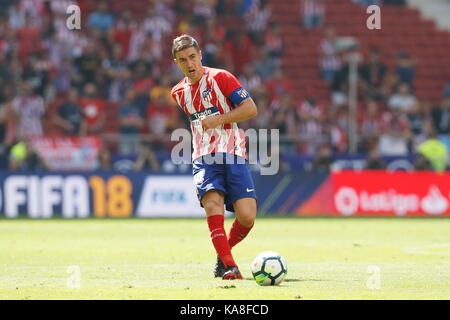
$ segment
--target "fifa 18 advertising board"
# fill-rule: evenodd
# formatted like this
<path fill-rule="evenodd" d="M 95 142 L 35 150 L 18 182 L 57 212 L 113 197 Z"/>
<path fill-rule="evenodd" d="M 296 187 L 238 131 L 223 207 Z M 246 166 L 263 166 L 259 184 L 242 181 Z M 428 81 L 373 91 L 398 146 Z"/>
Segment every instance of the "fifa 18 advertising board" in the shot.
<path fill-rule="evenodd" d="M 99 217 L 124 218 L 132 216 L 143 217 L 204 217 L 203 211 L 199 204 L 191 176 L 149 175 L 134 173 L 125 175 L 114 173 L 97 173 L 93 174 L 0 174 L 0 213 L 8 218 L 26 217 L 35 218 L 48 218 L 55 217 L 74 218 Z"/>

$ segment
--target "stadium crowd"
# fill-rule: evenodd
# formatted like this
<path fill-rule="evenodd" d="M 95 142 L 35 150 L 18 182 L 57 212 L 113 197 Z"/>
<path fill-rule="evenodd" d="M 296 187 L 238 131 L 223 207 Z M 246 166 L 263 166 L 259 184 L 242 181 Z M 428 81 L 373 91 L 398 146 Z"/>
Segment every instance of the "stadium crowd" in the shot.
<path fill-rule="evenodd" d="M 348 153 L 348 80 L 349 67 L 345 56 L 336 49 L 335 30 L 324 21 L 325 0 L 300 0 L 303 10 L 298 23 L 304 28 L 324 28 L 324 37 L 320 45 L 321 55 L 318 60 L 322 78 L 330 83 L 330 96 L 328 100 L 320 99 L 312 88 L 300 102 L 292 98 L 293 84 L 283 68 L 282 59 L 285 47 L 282 35 L 282 26 L 271 21 L 271 8 L 266 0 L 232 0 L 148 1 L 144 12 L 137 12 L 125 6 L 119 11 L 113 11 L 108 1 L 98 1 L 96 8 L 84 18 L 81 30 L 69 30 L 66 26 L 66 7 L 78 1 L 3 0 L 0 10 L 0 156 L 10 159 L 8 168 L 46 168 L 31 150 L 24 156 L 28 141 L 33 135 L 53 134 L 48 126 L 57 127 L 62 134 L 70 136 L 97 135 L 105 139 L 99 162 L 102 168 L 108 168 L 112 152 L 139 154 L 134 168 L 160 168 L 153 152 L 170 149 L 166 139 L 174 129 L 190 125 L 170 96 L 170 88 L 182 78 L 171 56 L 171 41 L 177 34 L 188 33 L 198 39 L 203 52 L 203 65 L 227 69 L 237 75 L 242 85 L 249 90 L 258 107 L 258 117 L 240 126 L 244 129 L 249 128 L 279 129 L 282 136 L 283 151 L 317 155 L 317 165 L 322 168 L 331 153 Z M 415 66 L 418 62 L 407 52 L 398 52 L 396 69 L 390 71 L 383 62 L 382 48 L 372 48 L 368 57 L 361 61 L 358 70 L 359 80 L 358 152 L 368 154 L 372 168 L 383 168 L 380 155 L 404 155 L 425 150 L 424 143 L 438 144 L 446 158 L 450 147 L 450 84 L 444 89 L 442 105 L 435 105 L 414 96 Z M 426 155 L 417 161 L 417 169 L 442 168 Z M 109 121 L 107 114 L 113 112 L 118 120 L 117 130 Z M 118 134 L 115 140 L 106 139 L 104 134 Z M 367 1 L 354 1 L 365 5 Z"/>

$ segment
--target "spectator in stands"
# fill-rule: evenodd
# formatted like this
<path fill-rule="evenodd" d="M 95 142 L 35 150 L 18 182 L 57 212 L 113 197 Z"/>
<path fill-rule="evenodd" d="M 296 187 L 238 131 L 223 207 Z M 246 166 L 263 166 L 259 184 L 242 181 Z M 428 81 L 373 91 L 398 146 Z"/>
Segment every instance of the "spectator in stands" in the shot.
<path fill-rule="evenodd" d="M 413 150 L 415 150 L 417 146 L 425 140 L 426 140 L 426 130 L 432 125 L 430 105 L 427 101 L 419 101 L 409 109 L 406 114 L 412 134 L 412 140 Z"/>
<path fill-rule="evenodd" d="M 383 126 L 386 115 L 380 109 L 379 103 L 373 100 L 369 100 L 366 102 L 366 106 L 360 115 L 358 123 L 360 142 L 358 148 L 359 152 L 365 153 L 375 149 L 378 138 L 382 131 Z"/>
<path fill-rule="evenodd" d="M 112 28 L 113 28 L 114 24 L 114 15 L 109 11 L 109 7 L 106 1 L 100 1 L 98 4 L 97 10 L 91 13 L 88 18 L 88 23 L 89 27 L 97 28 L 103 32 L 106 32 Z"/>
<path fill-rule="evenodd" d="M 226 35 L 226 29 L 223 24 L 217 22 L 215 15 L 207 18 L 205 22 L 206 24 L 203 50 L 202 51 L 204 64 L 210 66 L 210 67 L 223 68 L 224 64 L 221 57 L 224 51 L 219 49 L 223 46 L 222 42 Z"/>
<path fill-rule="evenodd" d="M 382 1 L 380 0 L 353 0 L 353 2 L 359 5 L 365 6 L 365 7 L 373 5 L 378 5 L 379 7 L 382 3 Z"/>
<path fill-rule="evenodd" d="M 416 60 L 412 59 L 410 55 L 406 52 L 400 52 L 397 56 L 397 60 L 395 70 L 397 75 L 400 82 L 407 83 L 411 89 L 413 88 L 415 75 L 415 70 Z"/>
<path fill-rule="evenodd" d="M 159 171 L 160 169 L 160 165 L 155 153 L 153 150 L 151 143 L 147 142 L 142 142 L 140 145 L 139 153 L 137 158 L 134 164 L 133 169 L 136 171 Z"/>
<path fill-rule="evenodd" d="M 37 95 L 44 97 L 46 96 L 47 86 L 50 80 L 50 74 L 53 70 L 52 64 L 49 60 L 47 55 L 43 57 L 41 53 L 34 53 L 29 55 L 28 61 L 25 65 L 22 71 L 22 79 L 28 81 L 32 84 L 35 91 Z"/>
<path fill-rule="evenodd" d="M 423 155 L 419 153 L 415 156 L 413 163 L 414 170 L 419 171 L 432 171 L 433 169 L 433 168 L 429 160 Z"/>
<path fill-rule="evenodd" d="M 315 172 L 326 173 L 330 172 L 332 163 L 333 162 L 332 157 L 331 151 L 329 147 L 325 145 L 321 145 L 318 149 L 314 159 L 311 166 L 311 171 Z"/>
<path fill-rule="evenodd" d="M 324 134 L 327 138 L 332 148 L 335 153 L 344 153 L 348 151 L 348 144 L 347 133 L 349 129 L 349 118 L 348 106 L 340 106 L 340 107 L 329 109 L 328 121 L 322 125 L 324 128 Z"/>
<path fill-rule="evenodd" d="M 302 20 L 304 28 L 308 29 L 315 28 L 319 28 L 323 25 L 325 12 L 325 5 L 324 0 L 301 0 L 301 6 Z"/>
<path fill-rule="evenodd" d="M 128 88 L 131 84 L 131 78 L 132 74 L 126 62 L 122 58 L 122 47 L 119 43 L 115 43 L 112 48 L 111 56 L 106 59 L 103 59 L 102 64 L 103 69 L 105 74 L 107 78 L 108 86 L 108 99 L 113 102 L 118 102 L 122 100 L 124 96 L 126 88 Z"/>
<path fill-rule="evenodd" d="M 303 102 L 296 106 L 297 129 L 297 135 L 301 140 L 298 146 L 299 151 L 309 154 L 315 153 L 318 146 L 324 142 L 321 138 L 324 132 L 325 128 L 324 122 L 325 118 L 321 107 L 318 103 L 313 91 L 309 90 L 307 96 Z"/>
<path fill-rule="evenodd" d="M 108 171 L 112 169 L 112 157 L 111 152 L 107 146 L 102 146 L 99 151 L 98 156 L 98 170 L 101 170 Z"/>
<path fill-rule="evenodd" d="M 270 23 L 265 35 L 264 41 L 264 45 L 268 53 L 269 57 L 277 60 L 279 65 L 284 52 L 284 46 L 283 37 L 280 24 L 275 23 Z"/>
<path fill-rule="evenodd" d="M 383 0 L 383 4 L 386 5 L 390 5 L 405 6 L 406 4 L 406 0 Z"/>
<path fill-rule="evenodd" d="M 255 48 L 254 44 L 244 31 L 243 29 L 239 31 L 230 31 L 228 35 L 228 39 L 224 45 L 224 50 L 231 53 L 231 55 L 233 66 L 232 70 L 237 74 L 241 74 L 243 70 L 244 65 L 251 62 L 254 54 Z"/>
<path fill-rule="evenodd" d="M 1 87 L 0 96 L 0 159 L 4 154 L 6 157 L 6 152 L 13 141 L 15 136 L 15 130 L 14 126 L 15 120 L 12 102 L 14 98 L 14 88 L 12 84 L 8 84 Z"/>
<path fill-rule="evenodd" d="M 155 101 L 159 96 L 163 96 L 166 100 L 166 102 L 173 106 L 177 106 L 176 102 L 173 99 L 171 95 L 171 87 L 172 89 L 170 74 L 163 74 L 160 78 L 156 79 L 156 81 L 155 85 L 151 88 L 150 93 L 150 101 Z"/>
<path fill-rule="evenodd" d="M 58 127 L 62 128 L 65 135 L 85 135 L 86 131 L 86 123 L 83 116 L 83 110 L 79 103 L 79 96 L 78 92 L 76 88 L 71 88 L 68 93 L 66 100 L 59 108 L 57 112 L 53 116 L 53 121 Z"/>
<path fill-rule="evenodd" d="M 151 74 L 151 65 L 143 60 L 139 60 L 132 64 L 132 69 L 133 75 L 132 82 L 132 86 L 136 93 L 136 103 L 141 111 L 141 115 L 145 117 L 146 108 L 150 100 L 149 94 L 151 89 L 154 85 L 154 80 Z"/>
<path fill-rule="evenodd" d="M 232 11 L 243 17 L 249 13 L 255 4 L 257 0 L 243 0 L 239 1 L 229 1 L 229 5 L 221 4 L 220 5 L 223 9 L 228 8 L 228 12 Z M 227 0 L 222 1 L 227 2 Z M 233 8 L 231 10 L 230 6 L 231 7 Z"/>
<path fill-rule="evenodd" d="M 291 137 L 295 136 L 295 106 L 291 96 L 289 93 L 286 93 L 271 102 L 270 108 L 272 109 L 273 113 L 273 117 L 271 123 L 270 128 L 275 128 L 279 129 L 280 135 L 290 135 Z"/>
<path fill-rule="evenodd" d="M 258 48 L 257 50 L 256 57 L 253 62 L 253 69 L 260 77 L 264 82 L 272 76 L 275 70 L 278 66 L 277 61 L 269 57 L 267 51 L 263 48 Z"/>
<path fill-rule="evenodd" d="M 400 83 L 399 77 L 398 77 L 397 73 L 392 71 L 388 70 L 385 76 L 382 84 L 380 90 L 383 100 L 386 100 L 393 95 L 396 91 Z"/>
<path fill-rule="evenodd" d="M 428 134 L 428 139 L 422 143 L 418 147 L 418 153 L 424 156 L 431 164 L 433 170 L 440 172 L 444 171 L 447 169 L 449 157 L 449 153 L 445 145 L 439 140 L 435 130 L 430 127 Z"/>
<path fill-rule="evenodd" d="M 321 54 L 320 59 L 321 77 L 330 83 L 334 78 L 336 73 L 340 70 L 341 66 L 341 62 L 336 44 L 335 27 L 331 25 L 325 29 L 325 38 L 321 40 L 320 45 L 320 50 Z"/>
<path fill-rule="evenodd" d="M 150 5 L 147 10 L 147 14 L 145 19 L 143 23 L 143 29 L 146 33 L 150 33 L 153 40 L 160 44 L 162 37 L 171 32 L 173 27 L 172 26 L 171 21 L 164 16 L 160 15 L 157 13 L 154 5 Z"/>
<path fill-rule="evenodd" d="M 268 27 L 269 20 L 271 13 L 269 6 L 267 4 L 267 0 L 254 0 L 253 4 L 247 13 L 244 18 L 249 36 L 252 40 L 257 46 L 265 46 L 265 34 Z"/>
<path fill-rule="evenodd" d="M 268 99 L 264 96 L 259 96 L 256 101 L 256 105 L 258 106 L 258 113 L 257 117 L 251 119 L 249 127 L 259 129 L 257 128 L 265 129 L 270 127 L 270 123 L 272 118 L 272 112 L 271 112 Z"/>
<path fill-rule="evenodd" d="M 105 112 L 105 101 L 99 98 L 96 85 L 93 83 L 87 83 L 84 87 L 83 94 L 79 101 L 79 102 L 83 109 L 83 113 L 84 119 L 86 123 L 86 134 L 98 134 L 103 133 L 103 129 L 105 122 L 106 115 Z"/>
<path fill-rule="evenodd" d="M 213 6 L 213 2 L 209 0 L 193 0 L 193 5 L 192 9 L 193 17 L 193 23 L 198 26 L 203 28 L 208 17 L 211 17 L 215 15 L 215 11 Z"/>
<path fill-rule="evenodd" d="M 266 92 L 261 77 L 252 69 L 252 65 L 250 64 L 246 64 L 243 68 L 243 72 L 239 77 L 239 81 L 243 87 L 247 89 L 251 94 L 252 96 L 254 95 L 258 95 Z"/>
<path fill-rule="evenodd" d="M 8 59 L 6 53 L 2 51 L 0 51 L 0 88 L 2 88 L 13 79 L 13 73 L 10 66 L 10 59 Z"/>
<path fill-rule="evenodd" d="M 444 88 L 443 96 L 446 97 L 450 97 L 450 82 L 448 82 Z"/>
<path fill-rule="evenodd" d="M 344 69 L 340 69 L 342 70 L 337 73 L 331 87 L 331 105 L 334 107 L 338 107 L 348 105 L 348 81 L 341 81 L 344 80 L 343 73 L 340 72 Z M 347 80 L 348 78 L 348 73 L 347 75 Z"/>
<path fill-rule="evenodd" d="M 14 144 L 11 148 L 9 156 L 9 170 L 14 171 L 19 171 L 17 170 L 26 171 L 41 171 L 47 169 L 46 163 L 42 160 L 37 151 L 32 148 L 31 144 L 23 140 L 21 140 Z"/>
<path fill-rule="evenodd" d="M 350 70 L 350 63 L 352 60 L 352 56 L 358 53 L 351 49 L 342 52 L 342 63 L 340 68 L 335 74 L 330 84 L 331 94 L 331 101 L 333 107 L 337 107 L 341 106 L 348 105 L 349 78 Z M 363 59 L 356 59 L 356 67 L 359 71 L 361 64 L 362 66 Z"/>
<path fill-rule="evenodd" d="M 13 99 L 12 104 L 13 110 L 17 118 L 17 136 L 22 139 L 27 139 L 36 135 L 38 136 L 43 134 L 42 119 L 46 112 L 46 105 L 43 98 L 35 93 L 32 83 L 28 81 L 23 81 L 20 85 L 20 94 Z"/>
<path fill-rule="evenodd" d="M 73 78 L 79 89 L 81 89 L 86 83 L 98 81 L 99 71 L 101 67 L 102 60 L 99 54 L 99 50 L 100 48 L 94 40 L 85 47 L 83 52 L 81 56 L 77 57 L 73 62 L 76 69 L 75 74 Z"/>
<path fill-rule="evenodd" d="M 16 30 L 20 28 L 25 25 L 25 13 L 26 13 L 21 7 L 21 2 L 19 1 L 13 1 L 10 5 L 9 10 L 8 8 L 9 20 L 8 18 L 9 25 L 12 29 Z M 3 8 L 3 3 L 2 6 Z"/>
<path fill-rule="evenodd" d="M 371 150 L 367 159 L 366 168 L 368 170 L 385 170 L 386 168 L 387 167 L 385 162 L 380 155 L 376 149 L 372 149 L 374 150 Z"/>
<path fill-rule="evenodd" d="M 379 138 L 378 145 L 378 152 L 383 156 L 404 156 L 408 154 L 409 150 L 408 143 L 411 137 L 411 133 L 408 122 L 404 115 L 400 113 L 394 113 L 389 115 L 389 119 L 387 119 L 385 126 Z"/>
<path fill-rule="evenodd" d="M 322 118 L 323 114 L 323 106 L 319 103 L 317 98 L 316 93 L 312 87 L 306 88 L 306 93 L 304 101 L 296 106 L 296 115 L 298 119 L 304 122 L 309 120 L 318 121 Z"/>
<path fill-rule="evenodd" d="M 173 128 L 176 116 L 175 112 L 175 107 L 169 103 L 165 95 L 160 94 L 154 101 L 148 105 L 146 113 L 146 120 L 147 128 L 150 134 L 153 135 L 153 141 L 152 139 L 153 146 L 157 151 L 165 149 L 165 145 L 167 141 L 166 136 L 169 129 Z"/>
<path fill-rule="evenodd" d="M 387 72 L 387 68 L 381 60 L 381 51 L 378 47 L 373 47 L 370 52 L 368 62 L 364 64 L 360 67 L 359 73 L 361 78 L 360 82 L 364 92 L 365 97 L 370 99 L 381 100 L 383 99 L 383 95 L 381 91 L 385 76 Z"/>
<path fill-rule="evenodd" d="M 442 102 L 442 103 L 432 109 L 432 117 L 433 123 L 438 135 L 449 135 L 450 133 L 450 95 L 445 97 L 444 98 Z"/>
<path fill-rule="evenodd" d="M 141 115 L 141 112 L 138 105 L 136 103 L 136 93 L 134 89 L 130 88 L 126 91 L 125 100 L 119 108 L 118 110 L 120 139 L 119 144 L 119 153 L 126 154 L 135 153 L 138 151 L 139 139 L 139 134 L 144 125 L 144 120 Z"/>
<path fill-rule="evenodd" d="M 39 46 L 39 42 L 41 38 L 41 29 L 33 23 L 32 18 L 28 12 L 25 15 L 25 21 L 24 25 L 17 29 L 15 34 L 19 43 L 19 57 L 21 62 L 23 63 L 27 62 L 28 58 L 30 54 L 37 51 Z"/>
<path fill-rule="evenodd" d="M 291 79 L 285 75 L 283 70 L 280 66 L 274 70 L 273 76 L 266 80 L 266 87 L 269 99 L 271 101 L 280 97 L 287 94 L 291 93 L 293 88 L 293 84 Z"/>
<path fill-rule="evenodd" d="M 13 114 L 12 109 L 11 102 L 7 103 L 0 103 L 0 169 L 6 169 L 7 165 L 7 160 L 10 146 L 12 138 L 13 131 L 11 115 Z"/>
<path fill-rule="evenodd" d="M 130 43 L 132 32 L 136 25 L 133 13 L 130 9 L 126 9 L 122 14 L 118 16 L 115 22 L 115 26 L 108 35 L 109 36 L 108 41 L 120 47 L 120 60 L 123 61 L 127 60 L 129 52 Z"/>
<path fill-rule="evenodd" d="M 391 110 L 403 112 L 408 112 L 418 104 L 417 100 L 413 94 L 411 94 L 409 85 L 406 83 L 401 83 L 398 87 L 397 92 L 390 97 L 388 101 L 388 106 Z"/>

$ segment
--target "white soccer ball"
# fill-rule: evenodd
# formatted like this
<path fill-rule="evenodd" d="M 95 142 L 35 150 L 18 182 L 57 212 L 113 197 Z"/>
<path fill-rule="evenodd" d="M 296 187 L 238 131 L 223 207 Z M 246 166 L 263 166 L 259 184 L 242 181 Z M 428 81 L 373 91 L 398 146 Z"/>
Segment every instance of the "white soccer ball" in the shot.
<path fill-rule="evenodd" d="M 281 283 L 284 279 L 287 273 L 287 266 L 285 261 L 283 257 L 277 253 L 272 251 L 266 251 L 259 254 L 253 261 L 250 268 L 254 278 L 257 283 L 262 286 L 277 285 Z"/>

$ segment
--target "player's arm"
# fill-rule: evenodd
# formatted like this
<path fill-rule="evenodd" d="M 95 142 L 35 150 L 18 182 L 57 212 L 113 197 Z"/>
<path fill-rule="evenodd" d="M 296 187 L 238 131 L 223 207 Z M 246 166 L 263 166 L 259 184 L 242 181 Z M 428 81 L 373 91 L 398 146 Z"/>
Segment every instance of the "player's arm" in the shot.
<path fill-rule="evenodd" d="M 236 77 L 227 71 L 223 71 L 218 74 L 215 79 L 221 91 L 236 107 L 229 112 L 223 114 L 207 117 L 202 120 L 202 126 L 204 130 L 206 130 L 217 127 L 224 124 L 230 123 L 241 122 L 252 118 L 257 115 L 257 108 L 253 100 L 247 90 L 243 88 Z"/>
<path fill-rule="evenodd" d="M 227 113 L 214 116 L 207 117 L 201 120 L 203 129 L 206 130 L 217 127 L 224 124 L 228 123 L 239 122 L 245 121 L 254 117 L 257 115 L 257 108 L 252 98 L 250 96 L 244 100 L 235 108 L 231 111 Z"/>

